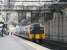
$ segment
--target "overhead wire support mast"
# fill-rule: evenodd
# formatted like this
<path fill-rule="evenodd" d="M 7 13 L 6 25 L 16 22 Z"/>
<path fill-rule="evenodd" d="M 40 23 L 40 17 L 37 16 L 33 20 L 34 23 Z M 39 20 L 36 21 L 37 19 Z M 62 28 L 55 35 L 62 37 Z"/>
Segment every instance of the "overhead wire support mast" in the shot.
<path fill-rule="evenodd" d="M 1 13 L 3 20 L 4 18 L 2 14 L 4 7 L 3 1 L 1 1 Z"/>
<path fill-rule="evenodd" d="M 1 17 L 0 18 L 3 18 L 4 20 L 3 14 L 2 16 L 3 7 L 4 9 L 3 5 L 3 1 L 1 1 Z M 2 38 L 3 36 L 3 28 L 2 30 Z M 5 22 L 1 20 L 0 22 Z"/>

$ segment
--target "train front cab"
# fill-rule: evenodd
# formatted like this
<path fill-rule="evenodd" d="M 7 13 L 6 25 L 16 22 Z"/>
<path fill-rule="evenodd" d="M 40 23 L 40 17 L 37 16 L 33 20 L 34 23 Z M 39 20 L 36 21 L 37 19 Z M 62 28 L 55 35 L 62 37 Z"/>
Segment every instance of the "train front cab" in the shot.
<path fill-rule="evenodd" d="M 46 39 L 47 35 L 46 37 L 46 34 L 44 34 L 44 27 L 40 27 L 40 31 L 36 31 L 36 32 L 32 30 L 32 32 L 30 29 L 29 37 L 31 40 L 32 41 L 44 41 L 42 40 Z"/>

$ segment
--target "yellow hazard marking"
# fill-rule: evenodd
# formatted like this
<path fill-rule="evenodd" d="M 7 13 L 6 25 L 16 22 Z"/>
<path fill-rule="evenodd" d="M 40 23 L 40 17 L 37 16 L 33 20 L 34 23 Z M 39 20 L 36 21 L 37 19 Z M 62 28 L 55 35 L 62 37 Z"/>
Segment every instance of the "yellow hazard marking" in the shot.
<path fill-rule="evenodd" d="M 24 43 L 25 43 L 37 50 L 51 50 L 45 47 L 43 47 L 39 45 L 29 41 L 25 41 Z"/>
<path fill-rule="evenodd" d="M 45 47 L 41 46 L 37 44 L 24 39 L 18 38 L 20 37 L 12 36 L 11 36 L 13 39 L 17 41 L 17 39 L 19 43 L 22 44 L 22 41 L 26 44 L 30 46 L 36 50 L 52 50 Z M 22 45 L 21 44 L 21 46 L 22 46 Z"/>

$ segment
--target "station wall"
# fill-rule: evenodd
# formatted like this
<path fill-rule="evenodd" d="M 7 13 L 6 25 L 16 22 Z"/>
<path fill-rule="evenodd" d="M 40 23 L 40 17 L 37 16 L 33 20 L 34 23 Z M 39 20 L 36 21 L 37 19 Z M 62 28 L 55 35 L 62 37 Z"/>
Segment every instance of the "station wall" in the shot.
<path fill-rule="evenodd" d="M 48 32 L 47 30 L 48 38 L 48 39 L 56 41 L 64 42 L 67 43 L 67 14 L 66 17 L 64 13 L 64 15 L 62 15 L 59 13 L 55 13 L 54 16 L 54 18 L 47 23 L 48 27 Z"/>

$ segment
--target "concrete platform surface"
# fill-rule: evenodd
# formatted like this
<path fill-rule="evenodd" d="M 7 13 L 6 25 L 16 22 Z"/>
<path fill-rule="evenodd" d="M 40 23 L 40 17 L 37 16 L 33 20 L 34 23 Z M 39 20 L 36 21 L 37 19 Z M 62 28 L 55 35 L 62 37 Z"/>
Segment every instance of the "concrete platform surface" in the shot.
<path fill-rule="evenodd" d="M 22 39 L 16 36 L 12 35 L 13 36 L 8 36 L 1 38 L 0 39 L 0 50 L 51 50 L 47 48 L 46 48 L 32 42 L 28 41 L 24 39 Z"/>

